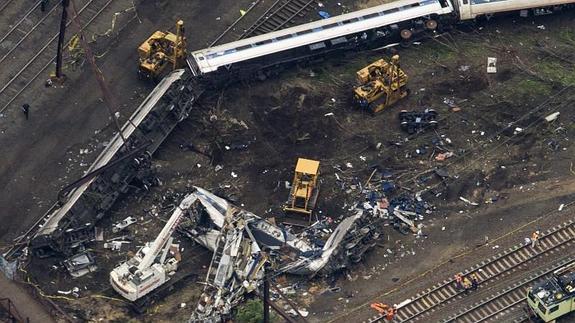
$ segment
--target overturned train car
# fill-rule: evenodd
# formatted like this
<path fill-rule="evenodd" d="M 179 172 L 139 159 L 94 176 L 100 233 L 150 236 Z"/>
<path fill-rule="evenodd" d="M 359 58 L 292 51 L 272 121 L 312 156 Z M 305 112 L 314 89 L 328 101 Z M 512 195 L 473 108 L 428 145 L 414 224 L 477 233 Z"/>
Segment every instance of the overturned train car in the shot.
<path fill-rule="evenodd" d="M 384 46 L 399 40 L 407 44 L 427 31 L 436 31 L 458 22 L 496 13 L 528 9 L 537 12 L 547 12 L 575 2 L 571 0 L 504 0 L 498 1 L 476 0 L 401 0 L 394 2 L 229 43 L 192 52 L 188 57 L 187 63 L 189 71 L 179 70 L 166 77 L 153 91 L 131 117 L 122 130 L 126 143 L 117 134 L 87 172 L 101 171 L 99 175 L 73 190 L 64 202 L 42 222 L 31 244 L 34 255 L 47 256 L 55 253 L 72 254 L 86 241 L 92 239 L 95 222 L 102 218 L 120 195 L 128 191 L 131 182 L 138 179 L 146 185 L 150 156 L 178 123 L 187 115 L 202 89 L 208 89 L 226 82 L 255 77 L 264 78 L 293 62 L 312 61 L 333 53 Z M 103 168 L 114 161 L 120 161 L 113 167 Z"/>
<path fill-rule="evenodd" d="M 56 254 L 71 255 L 85 242 L 94 239 L 94 227 L 97 221 L 102 218 L 120 196 L 128 191 L 137 180 L 143 188 L 151 185 L 150 166 L 150 157 L 176 125 L 188 116 L 193 104 L 200 92 L 188 73 L 183 70 L 177 70 L 162 80 L 137 109 L 121 129 L 122 135 L 116 134 L 86 173 L 90 173 L 101 170 L 100 174 L 80 185 L 70 192 L 62 203 L 40 223 L 37 231 L 30 244 L 33 254 L 40 257 L 50 256 Z M 119 161 L 114 167 L 103 168 L 115 161 Z"/>

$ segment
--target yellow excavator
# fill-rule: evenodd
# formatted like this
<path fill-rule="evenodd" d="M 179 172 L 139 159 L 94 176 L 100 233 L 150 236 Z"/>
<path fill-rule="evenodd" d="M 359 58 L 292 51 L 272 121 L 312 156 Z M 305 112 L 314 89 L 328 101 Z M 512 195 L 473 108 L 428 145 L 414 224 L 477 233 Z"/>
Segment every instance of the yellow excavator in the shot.
<path fill-rule="evenodd" d="M 285 212 L 294 212 L 309 215 L 311 221 L 311 215 L 316 203 L 319 192 L 319 185 L 318 181 L 319 171 L 319 161 L 301 158 L 298 158 L 295 170 L 295 173 L 287 203 L 283 208 Z"/>
<path fill-rule="evenodd" d="M 144 42 L 138 47 L 139 61 L 138 74 L 140 78 L 158 81 L 169 72 L 184 66 L 186 57 L 186 39 L 184 35 L 184 22 L 180 19 L 176 25 L 176 34 L 170 32 L 156 31 Z"/>
<path fill-rule="evenodd" d="M 359 106 L 370 111 L 374 114 L 392 105 L 409 94 L 409 90 L 406 88 L 407 84 L 408 78 L 404 71 L 400 68 L 399 59 L 399 55 L 394 55 L 389 62 L 383 59 L 381 59 L 363 68 L 356 73 L 359 86 L 354 87 L 354 99 Z"/>

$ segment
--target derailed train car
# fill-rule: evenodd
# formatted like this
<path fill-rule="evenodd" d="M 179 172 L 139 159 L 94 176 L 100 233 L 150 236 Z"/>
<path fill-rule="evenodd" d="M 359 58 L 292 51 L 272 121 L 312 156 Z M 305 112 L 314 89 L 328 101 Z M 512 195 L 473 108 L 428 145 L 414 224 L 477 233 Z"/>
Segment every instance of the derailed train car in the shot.
<path fill-rule="evenodd" d="M 152 91 L 121 129 L 122 135 L 117 133 L 86 173 L 97 171 L 112 162 L 120 160 L 114 167 L 107 169 L 70 192 L 56 210 L 49 214 L 39 226 L 38 230 L 30 245 L 35 256 L 44 257 L 56 254 L 72 255 L 85 242 L 93 239 L 95 223 L 102 218 L 120 196 L 129 190 L 133 182 L 137 180 L 145 187 L 150 186 L 149 170 L 151 155 L 178 123 L 187 117 L 200 92 L 198 86 L 192 82 L 189 74 L 182 69 L 174 72 L 160 82 L 156 88 Z"/>
<path fill-rule="evenodd" d="M 66 201 L 50 214 L 40 227 L 31 244 L 32 249 L 36 255 L 45 256 L 55 253 L 73 254 L 76 248 L 92 237 L 94 224 L 102 218 L 121 194 L 127 192 L 130 183 L 136 178 L 146 183 L 146 171 L 151 155 L 180 120 L 185 117 L 202 89 L 218 85 L 222 82 L 256 76 L 262 78 L 293 62 L 310 61 L 334 53 L 367 48 L 376 48 L 398 40 L 406 44 L 426 32 L 440 30 L 458 22 L 471 20 L 479 16 L 519 10 L 528 10 L 537 13 L 547 13 L 575 2 L 571 0 L 401 0 L 390 3 L 233 42 L 192 52 L 187 62 L 190 71 L 177 71 L 162 81 L 136 111 L 122 131 L 128 142 L 124 143 L 118 134 L 90 168 L 89 172 L 97 170 L 114 160 L 126 157 L 126 161 L 106 170 L 68 194 Z"/>
<path fill-rule="evenodd" d="M 521 10 L 523 10 L 527 15 L 531 10 L 534 15 L 542 14 L 546 14 L 558 9 L 562 6 L 575 3 L 571 0 L 499 0 L 495 1 L 491 0 L 454 0 L 454 4 L 457 9 L 460 20 L 464 21 L 477 18 L 477 17 L 482 16 Z"/>

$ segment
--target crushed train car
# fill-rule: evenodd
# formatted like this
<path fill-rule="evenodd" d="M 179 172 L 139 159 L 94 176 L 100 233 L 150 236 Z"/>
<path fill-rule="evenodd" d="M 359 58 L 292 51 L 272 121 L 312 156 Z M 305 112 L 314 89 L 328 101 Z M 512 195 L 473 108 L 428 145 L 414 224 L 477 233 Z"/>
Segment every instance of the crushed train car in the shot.
<path fill-rule="evenodd" d="M 333 231 L 330 237 L 324 242 L 317 239 L 308 239 L 309 234 L 293 234 L 285 228 L 279 227 L 252 213 L 236 206 L 204 189 L 196 187 L 195 191 L 183 200 L 188 200 L 194 195 L 195 203 L 185 205 L 187 215 L 182 221 L 180 229 L 193 240 L 214 252 L 205 283 L 205 289 L 191 321 L 216 321 L 230 314 L 231 310 L 243 300 L 244 295 L 258 288 L 264 280 L 264 266 L 268 263 L 273 269 L 274 274 L 287 273 L 302 275 L 327 275 L 349 266 L 353 263 L 360 261 L 364 253 L 375 245 L 376 240 L 380 238 L 380 230 L 374 223 L 371 213 L 358 209 L 355 214 L 344 219 Z"/>

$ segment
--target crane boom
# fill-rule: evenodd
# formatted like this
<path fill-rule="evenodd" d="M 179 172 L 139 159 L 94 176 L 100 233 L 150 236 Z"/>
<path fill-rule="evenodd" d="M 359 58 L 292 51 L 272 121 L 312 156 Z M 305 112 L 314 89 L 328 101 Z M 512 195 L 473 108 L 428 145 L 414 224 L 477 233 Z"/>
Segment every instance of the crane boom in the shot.
<path fill-rule="evenodd" d="M 134 301 L 144 296 L 163 284 L 170 279 L 170 275 L 174 274 L 178 266 L 178 257 L 166 257 L 173 240 L 172 235 L 176 229 L 182 217 L 185 213 L 198 199 L 197 194 L 191 194 L 184 199 L 175 209 L 170 218 L 154 241 L 148 243 L 139 250 L 134 257 L 125 262 L 121 263 L 110 272 L 110 283 L 115 290 L 124 297 L 129 300 Z"/>
<path fill-rule="evenodd" d="M 192 204 L 196 201 L 198 196 L 192 195 L 184 199 L 180 205 L 176 207 L 172 215 L 160 233 L 156 238 L 150 247 L 150 250 L 146 254 L 138 266 L 138 269 L 141 271 L 151 266 L 155 259 L 165 247 L 170 238 L 177 227 L 185 210 Z"/>

